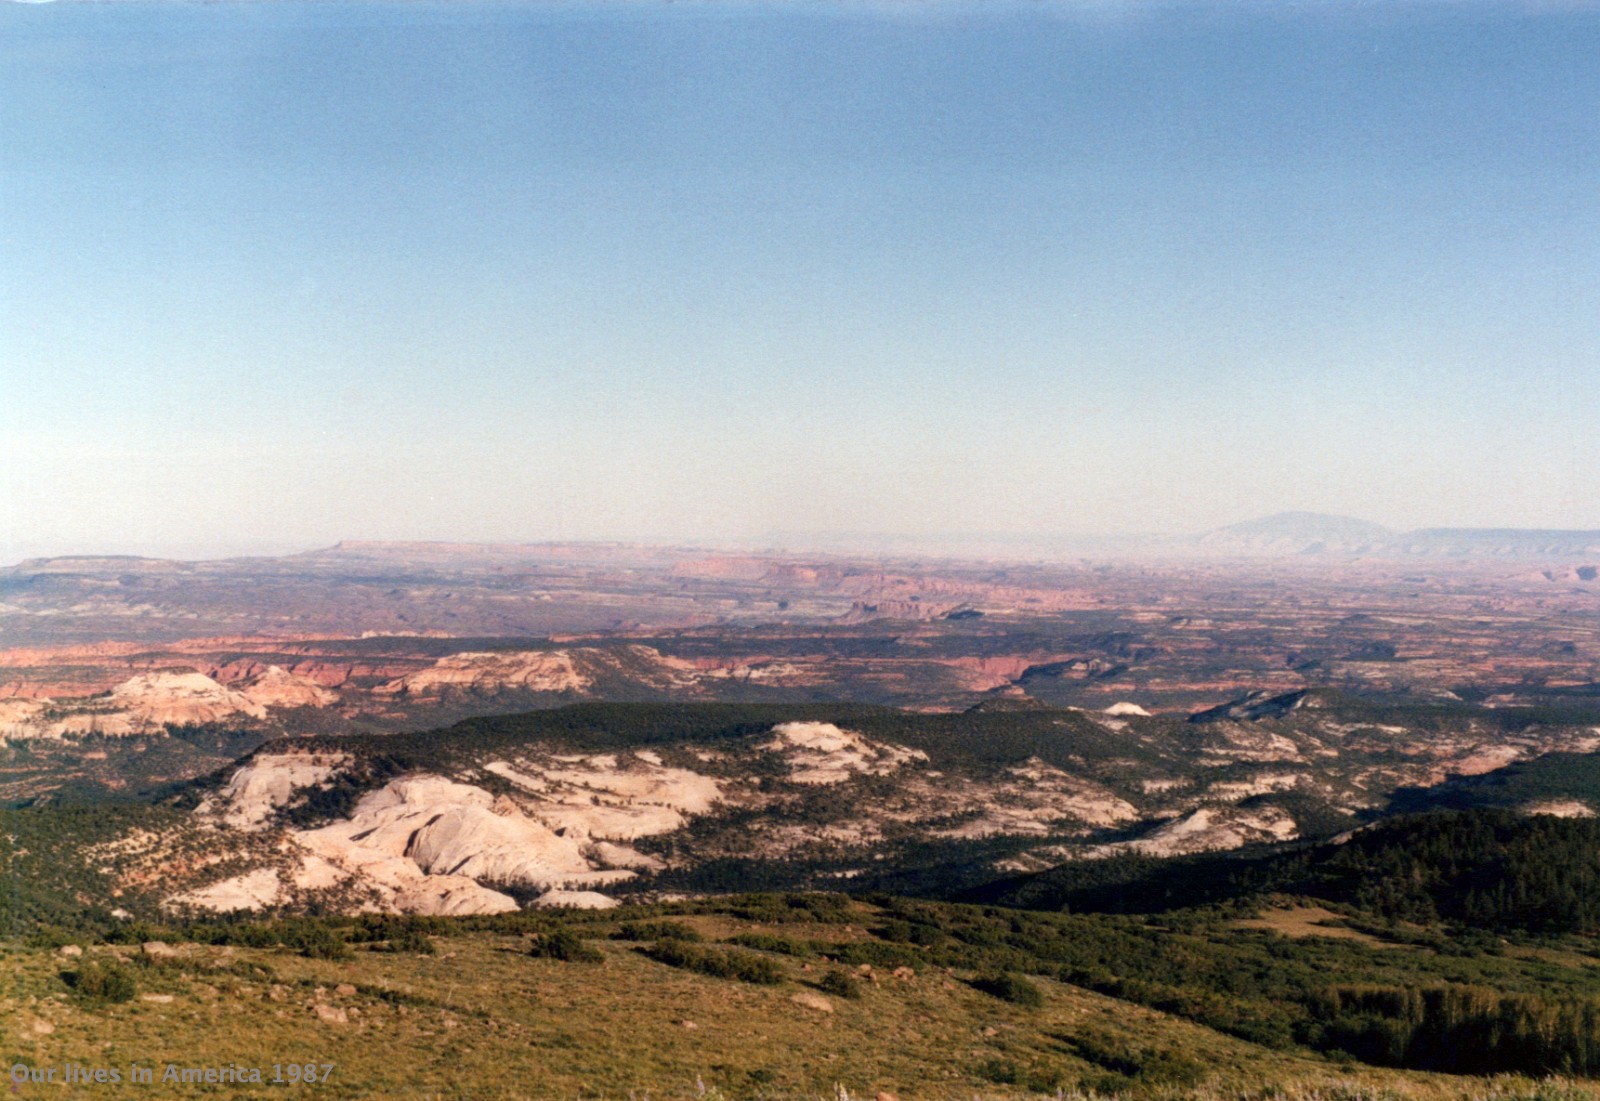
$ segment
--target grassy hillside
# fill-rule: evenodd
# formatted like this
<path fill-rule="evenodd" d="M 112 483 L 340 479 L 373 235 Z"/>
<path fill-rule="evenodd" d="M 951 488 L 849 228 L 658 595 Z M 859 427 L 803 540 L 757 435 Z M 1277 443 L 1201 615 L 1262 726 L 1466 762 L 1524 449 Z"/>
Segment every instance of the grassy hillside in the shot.
<path fill-rule="evenodd" d="M 1089 1092 L 1130 1097 L 1443 1098 L 1578 1098 L 1578 1088 L 1509 1077 L 1490 1081 L 1372 1068 L 1310 1050 L 1270 1024 L 1286 975 L 1329 986 L 1347 971 L 1440 983 L 1468 975 L 1506 987 L 1589 991 L 1588 963 L 1498 957 L 1471 967 L 1423 949 L 1328 941 L 1298 942 L 1196 914 L 1183 928 L 1118 919 L 1021 914 L 971 907 L 820 896 L 744 896 L 600 914 L 215 926 L 175 930 L 124 928 L 115 943 L 86 945 L 82 955 L 62 955 L 49 940 L 7 945 L 6 1061 L 37 1067 L 154 1067 L 158 1081 L 138 1094 L 158 1098 L 216 1096 L 216 1086 L 159 1082 L 165 1064 L 272 1068 L 272 1064 L 333 1064 L 325 1096 L 495 1098 L 832 1098 L 892 1092 L 901 1097 L 997 1098 Z M 1237 1010 L 1226 1032 L 1207 1026 L 1202 1001 L 1132 989 L 1202 969 Z M 1082 986 L 1095 967 L 1128 988 L 1112 995 Z M 174 944 L 154 957 L 133 943 L 159 932 Z"/>

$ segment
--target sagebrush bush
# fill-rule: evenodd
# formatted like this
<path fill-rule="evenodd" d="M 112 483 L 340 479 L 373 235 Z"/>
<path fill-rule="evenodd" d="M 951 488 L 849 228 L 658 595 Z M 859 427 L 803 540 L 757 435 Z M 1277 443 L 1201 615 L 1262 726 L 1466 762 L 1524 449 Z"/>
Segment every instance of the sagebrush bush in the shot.
<path fill-rule="evenodd" d="M 826 993 L 847 999 L 858 999 L 861 995 L 861 984 L 850 974 L 840 971 L 829 971 L 818 983 L 819 988 Z"/>
<path fill-rule="evenodd" d="M 96 1003 L 120 1003 L 130 1001 L 137 992 L 137 982 L 131 971 L 119 965 L 93 961 L 85 964 L 77 970 L 63 976 L 77 998 L 85 1002 Z"/>
<path fill-rule="evenodd" d="M 561 928 L 553 931 L 537 935 L 528 953 L 534 957 L 554 959 L 569 962 L 598 963 L 605 958 L 600 951 L 569 929 Z"/>
<path fill-rule="evenodd" d="M 407 928 L 388 940 L 390 951 L 422 955 L 436 955 L 438 950 L 432 938 L 419 929 Z"/>
<path fill-rule="evenodd" d="M 772 953 L 802 958 L 814 956 L 815 952 L 810 943 L 799 939 L 764 933 L 744 933 L 728 938 L 728 943 Z"/>
<path fill-rule="evenodd" d="M 1027 979 L 1011 972 L 1003 971 L 978 976 L 971 984 L 977 989 L 1008 1002 L 1026 1007 L 1038 1007 L 1044 1005 L 1044 998 L 1040 988 Z"/>
<path fill-rule="evenodd" d="M 775 985 L 783 980 L 783 970 L 772 961 L 752 953 L 735 950 L 719 950 L 674 940 L 664 940 L 644 949 L 644 954 L 659 962 L 704 974 L 764 985 Z"/>
<path fill-rule="evenodd" d="M 622 924 L 612 938 L 620 940 L 639 941 L 679 940 L 697 942 L 704 939 L 697 930 L 678 922 L 667 920 L 660 921 L 630 922 Z"/>
<path fill-rule="evenodd" d="M 351 958 L 352 954 L 349 946 L 341 934 L 331 927 L 319 921 L 306 921 L 292 926 L 284 938 L 284 944 L 296 949 L 306 958 L 332 960 L 343 960 Z"/>

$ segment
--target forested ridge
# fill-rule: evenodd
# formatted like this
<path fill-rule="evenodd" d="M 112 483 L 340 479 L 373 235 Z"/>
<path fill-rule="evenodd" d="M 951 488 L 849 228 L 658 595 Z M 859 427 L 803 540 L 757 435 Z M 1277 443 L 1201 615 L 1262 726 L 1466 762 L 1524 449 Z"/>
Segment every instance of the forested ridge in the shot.
<path fill-rule="evenodd" d="M 1134 857 L 1111 861 L 1077 863 L 974 891 L 970 897 L 1031 908 L 1110 912 L 1151 913 L 1275 892 L 1302 895 L 1356 908 L 1380 918 L 1424 924 L 1451 923 L 1478 930 L 1551 934 L 1600 932 L 1600 820 L 1523 814 L 1509 810 L 1481 809 L 1398 816 L 1332 842 L 1263 856 L 1209 856 L 1164 860 Z"/>

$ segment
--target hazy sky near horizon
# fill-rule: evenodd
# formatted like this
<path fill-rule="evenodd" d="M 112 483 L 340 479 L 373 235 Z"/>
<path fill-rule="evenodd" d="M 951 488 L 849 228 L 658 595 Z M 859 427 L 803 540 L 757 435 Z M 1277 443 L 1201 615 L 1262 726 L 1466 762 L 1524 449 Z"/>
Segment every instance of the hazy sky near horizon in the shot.
<path fill-rule="evenodd" d="M 63 3 L 0 6 L 0 556 L 99 551 L 188 554 L 299 549 L 344 538 L 733 540 L 840 531 L 910 535 L 1198 530 L 1288 508 L 1344 513 L 1392 525 L 1600 527 L 1600 10 L 1586 3 L 1179 3 L 887 4 Z"/>

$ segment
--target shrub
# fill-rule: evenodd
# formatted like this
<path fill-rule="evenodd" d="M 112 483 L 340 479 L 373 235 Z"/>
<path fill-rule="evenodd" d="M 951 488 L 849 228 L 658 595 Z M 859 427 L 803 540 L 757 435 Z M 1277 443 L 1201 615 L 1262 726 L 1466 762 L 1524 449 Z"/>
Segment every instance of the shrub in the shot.
<path fill-rule="evenodd" d="M 1023 977 L 1010 972 L 997 972 L 977 977 L 971 982 L 975 988 L 1007 1002 L 1027 1007 L 1038 1007 L 1044 1004 L 1043 994 L 1035 984 Z"/>
<path fill-rule="evenodd" d="M 729 938 L 728 943 L 763 951 L 795 957 L 809 957 L 815 954 L 810 944 L 802 940 L 772 934 L 748 933 Z"/>
<path fill-rule="evenodd" d="M 1063 1077 L 1059 1068 L 1046 1065 L 1024 1065 L 1011 1059 L 994 1057 L 978 1065 L 975 1069 L 979 1076 L 997 1084 L 1020 1086 L 1032 1093 L 1048 1093 L 1059 1090 Z"/>
<path fill-rule="evenodd" d="M 678 922 L 663 920 L 661 921 L 633 922 L 624 923 L 613 935 L 613 939 L 635 941 L 679 940 L 697 942 L 704 939 L 697 930 Z"/>
<path fill-rule="evenodd" d="M 332 928 L 318 921 L 310 921 L 297 924 L 285 932 L 284 944 L 296 949 L 306 958 L 331 960 L 342 960 L 350 958 L 352 953 L 344 938 Z"/>
<path fill-rule="evenodd" d="M 561 960 L 567 962 L 597 963 L 603 961 L 604 957 L 600 951 L 567 928 L 561 928 L 537 936 L 528 954 L 535 957 Z"/>
<path fill-rule="evenodd" d="M 930 947 L 941 945 L 949 939 L 945 933 L 937 927 L 925 923 L 908 921 L 896 918 L 887 921 L 872 930 L 874 934 L 888 941 L 907 943 L 919 946 Z"/>
<path fill-rule="evenodd" d="M 422 930 L 412 927 L 408 927 L 388 940 L 389 951 L 425 955 L 437 955 L 437 947 L 431 938 Z"/>
<path fill-rule="evenodd" d="M 1204 1076 L 1205 1069 L 1202 1064 L 1177 1052 L 1134 1044 L 1125 1039 L 1085 1031 L 1069 1039 L 1074 1054 L 1123 1078 L 1153 1084 L 1183 1087 L 1195 1086 Z"/>
<path fill-rule="evenodd" d="M 819 943 L 816 951 L 848 964 L 871 964 L 874 968 L 891 969 L 902 966 L 926 967 L 930 959 L 918 950 L 905 946 L 871 940 Z"/>
<path fill-rule="evenodd" d="M 398 942 L 405 942 L 409 945 L 420 943 L 419 938 L 426 940 L 429 934 L 445 934 L 449 929 L 441 918 L 416 915 L 370 915 L 363 915 L 349 933 L 350 940 L 357 942 L 388 942 L 393 950 L 427 951 L 410 947 L 402 948 L 395 947 Z"/>
<path fill-rule="evenodd" d="M 83 1001 L 91 1003 L 120 1003 L 130 1001 L 138 989 L 133 973 L 121 966 L 94 961 L 84 965 L 76 971 L 64 974 L 63 978 L 72 989 L 75 996 Z"/>
<path fill-rule="evenodd" d="M 861 987 L 859 982 L 850 974 L 840 971 L 830 971 L 818 983 L 819 988 L 826 993 L 848 999 L 855 999 L 861 997 Z"/>
<path fill-rule="evenodd" d="M 644 954 L 659 962 L 704 974 L 764 985 L 775 985 L 783 980 L 783 972 L 773 961 L 751 953 L 734 950 L 723 951 L 674 940 L 664 940 L 644 949 Z"/>
<path fill-rule="evenodd" d="M 801 923 L 842 924 L 851 920 L 852 912 L 849 897 L 839 894 L 812 894 L 791 893 L 780 895 L 751 895 L 739 900 L 731 911 L 733 915 L 747 920 L 768 924 Z"/>
<path fill-rule="evenodd" d="M 42 925 L 35 929 L 25 940 L 26 946 L 34 948 L 55 949 L 67 945 L 81 942 L 84 938 L 82 934 L 76 934 L 66 929 L 52 925 Z"/>
<path fill-rule="evenodd" d="M 286 942 L 285 937 L 290 935 L 283 930 L 263 923 L 242 923 L 242 924 L 216 929 L 210 943 L 259 948 L 270 947 Z"/>

